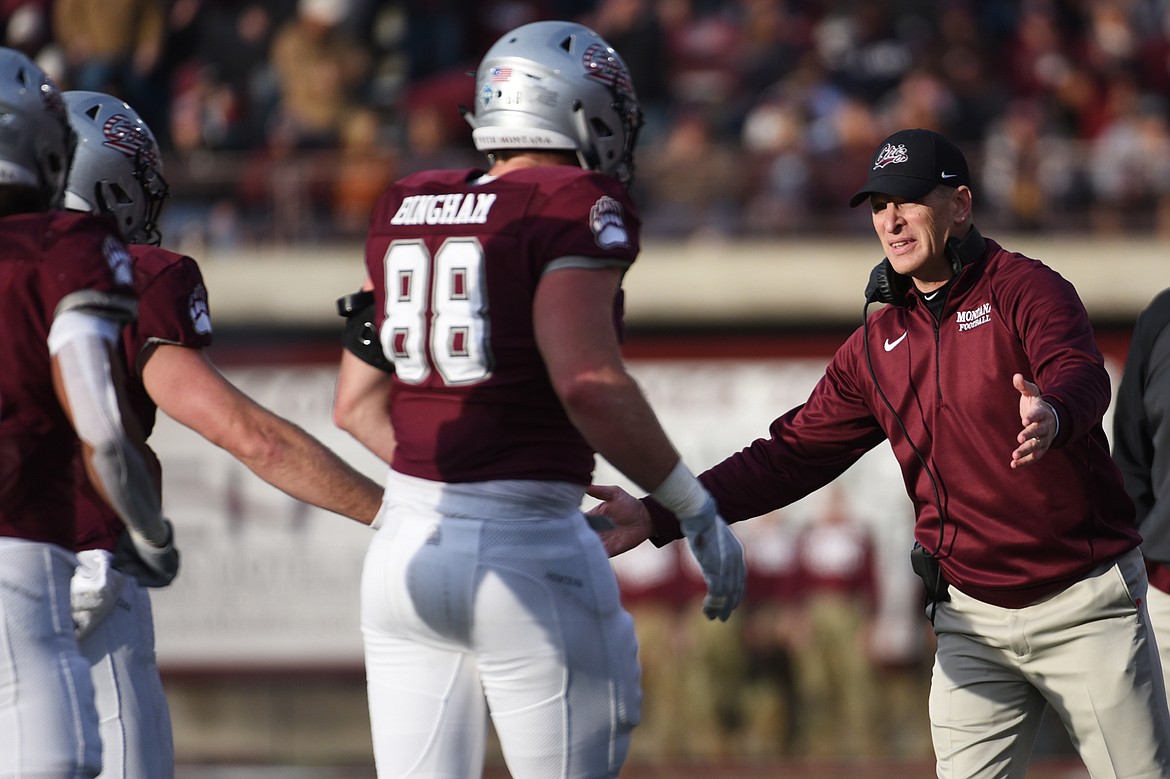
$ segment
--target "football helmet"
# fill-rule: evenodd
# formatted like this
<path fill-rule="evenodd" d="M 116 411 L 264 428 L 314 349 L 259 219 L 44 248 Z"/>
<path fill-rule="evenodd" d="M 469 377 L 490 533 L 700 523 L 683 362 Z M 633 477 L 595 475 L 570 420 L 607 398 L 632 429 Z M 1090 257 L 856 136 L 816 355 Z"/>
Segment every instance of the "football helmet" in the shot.
<path fill-rule="evenodd" d="M 137 112 L 119 98 L 104 93 L 87 91 L 65 91 L 64 96 L 70 119 L 78 137 L 76 152 L 68 175 L 64 203 L 65 208 L 80 211 L 111 214 L 116 220 L 123 238 L 129 243 L 157 245 L 161 240 L 157 221 L 169 190 L 163 174 L 160 151 L 153 133 Z"/>
<path fill-rule="evenodd" d="M 633 152 L 644 117 L 627 67 L 616 51 L 593 30 L 574 22 L 542 21 L 524 25 L 502 36 L 486 53 L 476 73 L 475 111 L 464 110 L 477 149 L 489 154 L 502 149 L 574 150 L 582 167 L 614 176 L 628 187 L 634 176 Z"/>
<path fill-rule="evenodd" d="M 70 125 L 60 91 L 44 71 L 21 52 L 0 46 L 0 185 L 22 185 L 31 187 L 44 195 L 47 208 L 60 208 L 62 194 L 75 144 L 75 137 Z"/>

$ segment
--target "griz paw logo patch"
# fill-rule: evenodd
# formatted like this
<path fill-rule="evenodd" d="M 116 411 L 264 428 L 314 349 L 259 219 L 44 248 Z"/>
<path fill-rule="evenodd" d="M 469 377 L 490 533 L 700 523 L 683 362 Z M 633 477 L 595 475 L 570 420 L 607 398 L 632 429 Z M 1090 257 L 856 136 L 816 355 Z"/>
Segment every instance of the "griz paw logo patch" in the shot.
<path fill-rule="evenodd" d="M 623 211 L 621 204 L 614 198 L 607 196 L 603 196 L 592 206 L 590 214 L 590 226 L 598 246 L 604 249 L 627 246 L 629 242 L 628 232 L 624 224 Z"/>
<path fill-rule="evenodd" d="M 190 295 L 188 302 L 188 312 L 195 332 L 201 335 L 212 333 L 212 327 L 206 290 L 203 284 L 198 284 Z"/>

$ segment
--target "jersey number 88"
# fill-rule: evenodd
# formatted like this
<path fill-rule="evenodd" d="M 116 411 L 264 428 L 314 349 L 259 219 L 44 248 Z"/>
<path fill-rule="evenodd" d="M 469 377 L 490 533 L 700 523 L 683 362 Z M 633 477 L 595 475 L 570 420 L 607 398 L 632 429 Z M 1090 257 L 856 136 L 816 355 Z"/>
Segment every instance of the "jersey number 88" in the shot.
<path fill-rule="evenodd" d="M 434 366 L 446 385 L 466 385 L 483 381 L 491 375 L 490 357 L 487 346 L 487 302 L 484 281 L 484 253 L 476 238 L 449 238 L 432 257 L 422 240 L 394 241 L 388 248 L 384 258 L 386 288 L 385 319 L 380 332 L 383 351 L 393 363 L 397 377 L 407 384 L 422 384 Z"/>

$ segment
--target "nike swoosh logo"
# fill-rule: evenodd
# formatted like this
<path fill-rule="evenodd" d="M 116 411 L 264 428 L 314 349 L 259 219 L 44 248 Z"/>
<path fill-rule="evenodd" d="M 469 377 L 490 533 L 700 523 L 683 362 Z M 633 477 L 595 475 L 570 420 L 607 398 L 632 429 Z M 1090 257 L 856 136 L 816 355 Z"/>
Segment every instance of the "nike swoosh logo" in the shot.
<path fill-rule="evenodd" d="M 953 173 L 949 173 L 945 172 L 941 172 L 941 178 L 946 179 L 957 177 L 958 174 Z"/>
<path fill-rule="evenodd" d="M 885 340 L 884 347 L 885 351 L 889 352 L 896 348 L 905 338 L 908 332 L 904 332 L 903 334 L 892 342 L 888 339 Z"/>

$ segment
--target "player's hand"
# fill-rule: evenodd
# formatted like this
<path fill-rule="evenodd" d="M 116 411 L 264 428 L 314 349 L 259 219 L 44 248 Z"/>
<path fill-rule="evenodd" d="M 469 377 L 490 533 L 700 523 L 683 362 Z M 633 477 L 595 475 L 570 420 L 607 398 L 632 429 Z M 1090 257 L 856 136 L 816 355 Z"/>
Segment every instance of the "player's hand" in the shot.
<path fill-rule="evenodd" d="M 714 499 L 710 497 L 699 514 L 688 517 L 679 517 L 680 525 L 696 560 L 701 568 L 708 592 L 703 604 L 703 610 L 708 619 L 718 618 L 725 622 L 743 597 L 746 572 L 742 545 L 726 523 L 718 513 Z"/>
<path fill-rule="evenodd" d="M 652 529 L 649 514 L 641 502 L 619 487 L 607 485 L 592 485 L 587 488 L 587 494 L 602 501 L 599 505 L 587 512 L 595 529 L 601 524 L 597 518 L 608 519 L 609 527 L 597 531 L 610 558 L 642 544 L 650 537 Z"/>
<path fill-rule="evenodd" d="M 151 543 L 134 530 L 127 528 L 120 537 L 114 550 L 114 567 L 127 574 L 135 577 L 142 586 L 156 588 L 169 585 L 178 574 L 180 559 L 179 553 L 174 544 L 174 530 L 170 521 L 163 519 L 167 529 L 166 543 L 159 547 Z"/>
<path fill-rule="evenodd" d="M 1038 385 L 1025 380 L 1022 374 L 1016 373 L 1013 377 L 1013 386 L 1020 394 L 1020 414 L 1022 429 L 1017 438 L 1018 447 L 1012 452 L 1010 465 L 1013 469 L 1033 464 L 1043 457 L 1055 439 L 1058 421 L 1052 406 L 1042 399 Z"/>
<path fill-rule="evenodd" d="M 78 640 L 82 640 L 94 630 L 110 612 L 116 604 L 126 578 L 112 567 L 113 556 L 106 550 L 83 550 L 77 555 L 79 563 L 70 581 L 70 601 L 75 633 Z"/>

